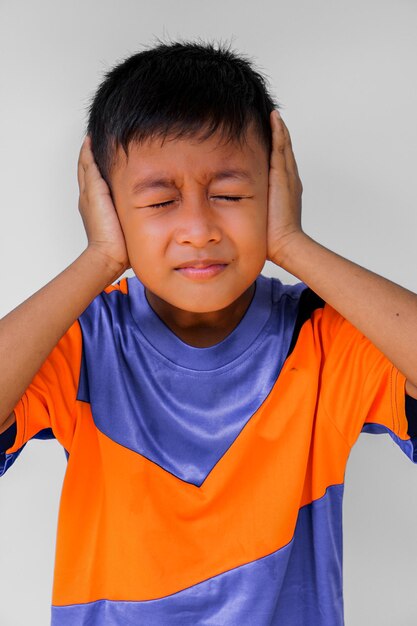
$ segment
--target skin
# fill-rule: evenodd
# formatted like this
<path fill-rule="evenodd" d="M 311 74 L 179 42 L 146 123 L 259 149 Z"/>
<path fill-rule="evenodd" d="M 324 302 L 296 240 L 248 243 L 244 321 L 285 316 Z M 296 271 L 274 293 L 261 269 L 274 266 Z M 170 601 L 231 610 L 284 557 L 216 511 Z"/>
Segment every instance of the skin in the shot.
<path fill-rule="evenodd" d="M 207 347 L 220 341 L 232 331 L 242 318 L 253 297 L 255 289 L 254 281 L 265 265 L 267 250 L 268 158 L 265 147 L 261 145 L 250 125 L 244 145 L 220 143 L 220 136 L 216 134 L 202 142 L 186 138 L 166 140 L 162 146 L 159 138 L 139 146 L 131 143 L 128 158 L 120 147 L 117 154 L 117 162 L 109 177 L 113 199 L 124 235 L 131 266 L 144 285 L 149 304 L 170 329 L 185 342 L 198 347 Z M 192 280 L 175 269 L 181 263 L 203 256 L 228 262 L 224 271 L 209 279 Z M 135 184 L 146 177 L 163 175 L 172 181 L 166 189 L 149 187 L 137 192 L 133 191 Z M 227 168 L 241 168 L 248 171 L 252 180 L 242 180 L 235 178 L 214 180 L 213 173 Z M 227 198 L 231 196 L 241 198 L 234 201 Z M 162 206 L 151 206 L 159 203 L 167 203 Z"/>
<path fill-rule="evenodd" d="M 417 399 L 417 294 L 329 250 L 307 235 L 301 228 L 301 203 L 302 187 L 288 129 L 276 110 L 270 116 L 273 144 L 270 160 L 249 130 L 244 147 L 217 145 L 215 137 L 202 144 L 189 141 L 168 142 L 162 146 L 149 143 L 144 149 L 132 151 L 133 158 L 118 163 L 111 183 L 115 201 L 95 162 L 88 134 L 84 139 L 78 161 L 79 209 L 88 239 L 87 250 L 65 271 L 5 318 L 3 324 L 4 354 L 16 353 L 15 333 L 22 334 L 21 316 L 32 319 L 29 341 L 39 340 L 32 360 L 22 357 L 6 383 L 6 391 L 12 388 L 6 408 L 12 408 L 57 340 L 102 287 L 102 283 L 111 284 L 131 266 L 145 285 L 147 298 L 161 319 L 185 342 L 198 347 L 207 347 L 221 341 L 239 323 L 253 296 L 253 282 L 267 259 L 285 269 L 307 285 L 373 343 L 405 377 L 405 393 Z M 182 261 L 207 254 L 230 261 L 224 273 L 201 283 L 188 281 L 175 273 L 175 266 Z M 134 176 L 159 169 L 163 166 L 174 181 L 171 187 L 163 191 L 165 198 L 133 197 L 131 186 Z M 252 183 L 222 182 L 210 180 L 211 171 L 225 165 L 246 165 L 253 175 Z M 49 323 L 50 341 L 45 340 L 43 311 L 52 310 L 56 311 Z M 214 197 L 225 194 L 246 196 L 239 203 L 227 203 Z M 173 203 L 154 212 L 148 205 L 164 200 Z M 0 426 L 0 433 L 15 420 L 13 411 Z M 81 274 L 84 279 L 84 291 L 73 289 Z M 60 303 L 65 297 L 65 317 Z"/>
<path fill-rule="evenodd" d="M 122 160 L 112 182 L 115 201 L 94 160 L 89 135 L 83 141 L 78 166 L 78 178 L 80 190 L 79 209 L 85 226 L 91 258 L 104 259 L 116 278 L 131 266 L 146 286 L 149 302 L 164 322 L 186 342 L 201 347 L 216 344 L 237 325 L 250 302 L 252 284 L 266 260 L 270 260 L 302 281 L 369 339 L 404 376 L 406 393 L 417 399 L 417 363 L 414 347 L 417 343 L 417 294 L 335 253 L 308 236 L 301 227 L 301 198 L 303 190 L 288 130 L 278 111 L 272 111 L 270 116 L 273 144 L 270 160 L 249 132 L 245 149 L 226 151 L 215 143 L 195 144 L 188 141 L 169 143 L 165 147 L 148 145 L 147 159 L 142 152 L 133 153 L 132 164 L 143 172 L 160 170 L 162 164 L 175 181 L 170 192 L 164 191 L 164 198 L 132 198 L 129 185 L 140 172 Z M 222 274 L 201 284 L 180 281 L 174 269 L 178 263 L 205 254 L 218 253 L 232 262 Z M 236 183 L 210 185 L 210 168 L 231 164 L 231 158 L 234 165 L 245 164 L 255 176 L 253 185 L 244 189 Z M 214 195 L 248 195 L 242 203 L 228 204 L 215 200 Z M 172 204 L 154 214 L 148 205 L 172 199 Z"/>

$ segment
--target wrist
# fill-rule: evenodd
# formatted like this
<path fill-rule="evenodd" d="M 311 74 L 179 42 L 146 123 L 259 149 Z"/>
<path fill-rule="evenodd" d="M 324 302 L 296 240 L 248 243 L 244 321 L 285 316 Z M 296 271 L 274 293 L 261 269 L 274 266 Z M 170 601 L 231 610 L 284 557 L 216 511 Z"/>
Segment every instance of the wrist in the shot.
<path fill-rule="evenodd" d="M 297 230 L 290 233 L 281 239 L 278 251 L 271 259 L 273 263 L 279 266 L 288 272 L 296 275 L 294 270 L 297 266 L 297 260 L 299 259 L 300 251 L 305 249 L 306 245 L 314 241 L 302 230 Z"/>
<path fill-rule="evenodd" d="M 89 244 L 83 253 L 100 271 L 108 282 L 109 284 L 118 278 L 127 268 L 123 263 L 119 262 L 112 257 L 103 249 L 99 246 L 93 244 Z"/>

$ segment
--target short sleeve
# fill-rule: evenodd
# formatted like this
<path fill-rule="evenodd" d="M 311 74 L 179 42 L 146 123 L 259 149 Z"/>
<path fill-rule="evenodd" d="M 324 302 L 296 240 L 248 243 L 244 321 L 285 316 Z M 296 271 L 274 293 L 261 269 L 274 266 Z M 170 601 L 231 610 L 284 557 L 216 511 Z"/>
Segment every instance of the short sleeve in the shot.
<path fill-rule="evenodd" d="M 413 462 L 417 464 L 417 443 L 415 421 L 417 401 L 406 394 L 405 389 L 406 378 L 372 342 L 326 302 L 323 307 L 315 310 L 312 318 L 315 340 L 320 343 L 323 356 L 321 378 L 321 393 L 325 412 L 349 445 L 353 446 L 361 432 L 376 434 L 389 434 L 392 439 Z"/>
<path fill-rule="evenodd" d="M 14 408 L 16 422 L 0 435 L 0 476 L 4 474 L 17 458 L 28 441 L 35 438 L 40 439 L 56 438 L 64 448 L 66 452 L 70 451 L 71 445 L 76 424 L 76 401 L 81 368 L 82 350 L 82 335 L 80 323 L 77 319 L 61 338 L 43 363 L 26 390 Z"/>

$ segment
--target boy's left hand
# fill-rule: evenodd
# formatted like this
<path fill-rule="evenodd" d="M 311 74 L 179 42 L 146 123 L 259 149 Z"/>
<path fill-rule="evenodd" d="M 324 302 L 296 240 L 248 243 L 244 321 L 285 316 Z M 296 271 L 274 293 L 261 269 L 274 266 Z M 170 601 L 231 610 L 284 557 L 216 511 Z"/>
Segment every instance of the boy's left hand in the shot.
<path fill-rule="evenodd" d="M 301 225 L 301 198 L 303 189 L 294 155 L 292 149 L 291 139 L 288 130 L 279 114 L 275 109 L 270 115 L 273 142 L 270 160 L 269 173 L 267 235 L 267 259 L 279 265 L 284 257 L 284 248 L 294 237 L 303 232 Z"/>

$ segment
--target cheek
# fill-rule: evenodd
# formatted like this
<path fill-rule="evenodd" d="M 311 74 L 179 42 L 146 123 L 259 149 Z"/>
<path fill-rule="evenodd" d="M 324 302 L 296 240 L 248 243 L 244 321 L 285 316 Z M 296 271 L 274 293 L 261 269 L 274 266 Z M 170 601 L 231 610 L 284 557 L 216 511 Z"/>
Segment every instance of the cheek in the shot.
<path fill-rule="evenodd" d="M 247 236 L 246 240 L 252 254 L 258 257 L 266 256 L 267 244 L 267 207 L 260 204 L 255 207 L 250 224 L 250 226 L 247 231 Z"/>
<path fill-rule="evenodd" d="M 266 238 L 267 220 L 267 205 L 263 203 L 257 203 L 253 208 L 250 214 L 248 228 L 251 233 L 252 238 L 262 239 Z"/>
<path fill-rule="evenodd" d="M 145 248 L 153 240 L 158 240 L 161 236 L 160 229 L 154 220 L 144 219 L 142 217 L 137 210 L 132 210 L 120 220 L 124 231 L 127 245 L 141 245 Z"/>
<path fill-rule="evenodd" d="M 161 259 L 166 255 L 167 241 L 166 230 L 161 228 L 161 222 L 157 225 L 155 220 L 142 220 L 138 216 L 133 214 L 126 220 L 123 227 L 129 258 L 135 273 L 140 272 L 139 268 L 142 268 L 143 272 L 147 274 L 150 272 L 155 273 L 162 269 Z"/>

